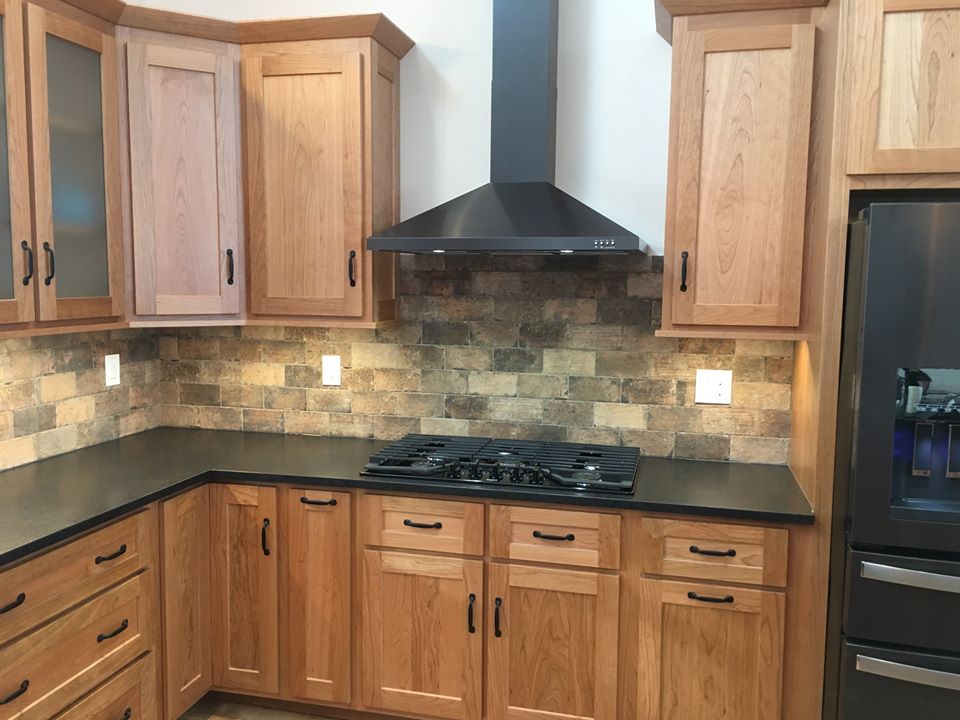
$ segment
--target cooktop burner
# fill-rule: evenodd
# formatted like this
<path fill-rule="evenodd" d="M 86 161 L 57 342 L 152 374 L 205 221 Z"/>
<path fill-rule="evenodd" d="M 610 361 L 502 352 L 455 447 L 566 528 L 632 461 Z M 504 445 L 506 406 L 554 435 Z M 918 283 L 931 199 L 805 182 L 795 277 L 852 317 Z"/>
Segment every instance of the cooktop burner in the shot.
<path fill-rule="evenodd" d="M 570 443 L 439 436 L 410 434 L 386 447 L 371 457 L 361 474 L 366 475 L 411 478 L 444 481 L 510 485 L 568 491 L 632 493 L 639 460 L 639 451 L 634 448 Z"/>

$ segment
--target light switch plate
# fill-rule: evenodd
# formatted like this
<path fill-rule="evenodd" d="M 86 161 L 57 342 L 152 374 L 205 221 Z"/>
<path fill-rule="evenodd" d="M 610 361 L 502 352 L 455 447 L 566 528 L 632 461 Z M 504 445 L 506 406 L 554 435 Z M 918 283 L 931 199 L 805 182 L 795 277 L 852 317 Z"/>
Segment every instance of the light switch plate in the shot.
<path fill-rule="evenodd" d="M 322 355 L 322 385 L 327 386 L 341 386 L 341 359 L 339 355 Z"/>
<path fill-rule="evenodd" d="M 121 381 L 120 374 L 120 358 L 119 354 L 104 355 L 105 381 L 105 385 L 108 387 L 119 385 Z"/>
<path fill-rule="evenodd" d="M 730 405 L 732 397 L 732 370 L 717 370 L 697 369 L 696 378 L 695 403 L 700 404 Z"/>

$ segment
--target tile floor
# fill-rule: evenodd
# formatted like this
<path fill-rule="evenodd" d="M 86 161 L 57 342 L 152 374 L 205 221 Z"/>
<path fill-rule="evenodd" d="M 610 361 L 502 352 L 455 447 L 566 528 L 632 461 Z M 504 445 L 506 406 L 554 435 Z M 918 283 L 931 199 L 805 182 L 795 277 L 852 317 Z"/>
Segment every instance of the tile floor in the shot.
<path fill-rule="evenodd" d="M 307 715 L 279 710 L 245 705 L 233 702 L 212 698 L 208 698 L 203 700 L 182 716 L 181 720 L 328 720 L 323 717 L 315 715 Z"/>

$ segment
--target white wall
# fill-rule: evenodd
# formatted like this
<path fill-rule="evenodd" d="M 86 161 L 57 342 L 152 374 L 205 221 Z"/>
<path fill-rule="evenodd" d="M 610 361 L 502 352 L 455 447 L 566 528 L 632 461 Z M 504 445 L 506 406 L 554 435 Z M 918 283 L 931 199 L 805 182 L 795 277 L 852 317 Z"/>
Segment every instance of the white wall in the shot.
<path fill-rule="evenodd" d="M 560 0 L 560 50 L 558 76 L 558 186 L 642 236 L 658 253 L 663 249 L 663 236 L 670 69 L 670 48 L 655 32 L 653 3 L 648 0 Z M 383 12 L 418 43 L 401 64 L 401 212 L 405 219 L 488 181 L 489 163 L 492 0 L 136 0 L 143 5 L 234 20 Z"/>

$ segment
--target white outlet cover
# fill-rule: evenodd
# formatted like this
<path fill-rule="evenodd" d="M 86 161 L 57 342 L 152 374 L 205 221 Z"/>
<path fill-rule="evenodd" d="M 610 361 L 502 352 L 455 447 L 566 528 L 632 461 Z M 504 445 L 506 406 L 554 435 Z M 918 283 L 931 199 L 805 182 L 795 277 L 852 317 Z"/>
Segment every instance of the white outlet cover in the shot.
<path fill-rule="evenodd" d="M 323 355 L 321 368 L 322 372 L 322 385 L 327 386 L 341 386 L 341 359 L 339 355 Z"/>
<path fill-rule="evenodd" d="M 119 354 L 104 355 L 105 381 L 105 385 L 108 387 L 119 385 L 121 381 L 120 374 L 120 358 Z"/>
<path fill-rule="evenodd" d="M 696 374 L 695 402 L 699 404 L 730 405 L 732 398 L 732 370 L 719 370 L 697 369 Z"/>

